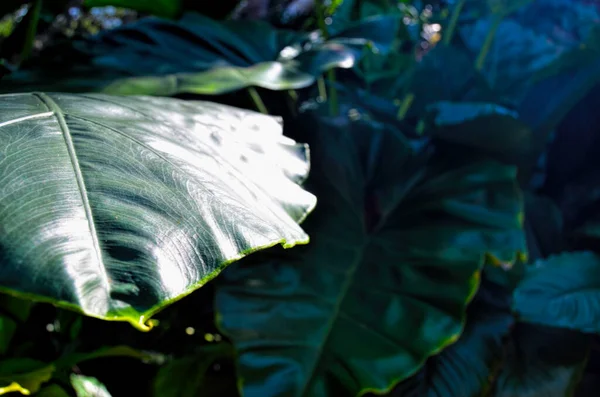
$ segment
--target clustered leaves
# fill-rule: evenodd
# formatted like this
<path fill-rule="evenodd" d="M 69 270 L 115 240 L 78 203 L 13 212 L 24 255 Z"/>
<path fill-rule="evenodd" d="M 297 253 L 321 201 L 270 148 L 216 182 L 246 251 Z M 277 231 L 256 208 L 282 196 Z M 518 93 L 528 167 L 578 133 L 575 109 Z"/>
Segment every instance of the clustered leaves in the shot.
<path fill-rule="evenodd" d="M 356 396 L 378 394 L 406 397 L 511 397 L 587 395 L 585 386 L 597 380 L 597 335 L 600 330 L 600 117 L 597 110 L 600 76 L 599 7 L 575 0 L 398 1 L 266 2 L 277 12 L 299 6 L 304 17 L 295 30 L 278 28 L 267 22 L 209 18 L 188 2 L 88 1 L 87 6 L 113 5 L 153 14 L 123 27 L 51 45 L 0 80 L 0 220 L 0 374 L 0 392 L 48 396 Z"/>

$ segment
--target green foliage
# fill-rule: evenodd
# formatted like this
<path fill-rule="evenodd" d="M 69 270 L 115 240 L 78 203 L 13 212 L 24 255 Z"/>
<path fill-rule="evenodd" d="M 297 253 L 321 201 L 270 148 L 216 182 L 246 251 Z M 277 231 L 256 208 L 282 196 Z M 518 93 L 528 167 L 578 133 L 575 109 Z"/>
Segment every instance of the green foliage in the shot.
<path fill-rule="evenodd" d="M 127 321 L 143 329 L 149 317 L 166 304 L 188 294 L 217 275 L 223 266 L 251 252 L 280 243 L 286 247 L 307 242 L 308 237 L 297 225 L 314 206 L 314 197 L 300 189 L 295 183 L 305 177 L 307 148 L 282 138 L 276 120 L 221 106 L 156 98 L 141 99 L 101 96 L 27 94 L 0 97 L 1 145 L 4 149 L 0 169 L 2 175 L 0 233 L 3 269 L 0 282 L 2 290 L 50 301 L 103 319 Z"/>
<path fill-rule="evenodd" d="M 49 53 L 34 61 L 38 68 L 13 75 L 0 87 L 2 91 L 21 90 L 25 87 L 33 87 L 37 90 L 78 92 L 97 91 L 113 94 L 173 95 L 183 93 L 216 95 L 254 86 L 275 90 L 299 89 L 310 85 L 325 71 L 336 67 L 351 68 L 362 54 L 363 48 L 369 43 L 385 52 L 397 29 L 398 19 L 384 16 L 358 24 L 324 41 L 319 35 L 274 29 L 262 22 L 217 22 L 198 14 L 190 13 L 175 21 L 150 18 L 101 34 L 87 40 L 75 41 L 66 48 L 49 49 Z M 65 69 L 64 57 L 67 52 L 76 59 L 71 66 Z M 102 73 L 96 73 L 99 67 Z"/>
<path fill-rule="evenodd" d="M 541 396 L 558 397 L 573 395 L 576 386 L 581 377 L 581 373 L 585 365 L 589 349 L 589 336 L 563 329 L 536 326 L 519 322 L 513 331 L 511 340 L 507 347 L 507 358 L 497 376 L 494 395 L 500 397 L 518 397 Z"/>
<path fill-rule="evenodd" d="M 313 179 L 309 179 L 307 187 L 320 198 L 318 208 L 304 226 L 313 241 L 305 250 L 298 249 L 271 259 L 267 254 L 257 262 L 234 267 L 219 283 L 216 301 L 220 327 L 233 341 L 239 356 L 245 396 L 268 396 L 283 393 L 306 396 L 325 396 L 337 390 L 338 395 L 357 395 L 362 390 L 383 391 L 414 373 L 428 356 L 438 352 L 460 335 L 466 305 L 476 291 L 484 253 L 492 253 L 504 261 L 512 261 L 515 253 L 524 249 L 520 226 L 521 205 L 513 168 L 477 158 L 457 160 L 444 154 L 431 155 L 428 145 L 415 150 L 397 131 L 369 122 L 319 119 L 311 130 L 315 136 L 307 140 L 313 148 Z M 274 355 L 279 356 L 279 363 L 264 367 Z M 293 349 L 280 350 L 282 346 L 297 346 Z"/>
<path fill-rule="evenodd" d="M 237 396 L 236 383 L 227 377 L 211 371 L 216 366 L 220 366 L 219 362 L 233 359 L 233 350 L 228 343 L 219 343 L 214 345 L 209 345 L 202 349 L 196 354 L 174 360 L 162 367 L 158 372 L 154 381 L 153 395 L 157 397 L 161 396 L 168 397 L 194 397 L 200 395 L 207 397 L 216 396 Z"/>
<path fill-rule="evenodd" d="M 183 0 L 155 0 L 151 1 L 141 0 L 84 0 L 84 6 L 89 7 L 116 6 L 119 7 L 135 9 L 135 10 L 159 16 L 170 17 L 175 17 L 181 12 Z"/>
<path fill-rule="evenodd" d="M 592 252 L 566 252 L 557 256 L 553 256 L 544 261 L 537 261 L 526 273 L 515 292 L 514 310 L 522 321 L 564 328 L 570 328 L 591 333 L 600 333 L 600 319 L 596 316 L 600 315 L 593 308 L 599 306 L 600 289 L 598 285 L 600 278 L 597 273 L 600 269 L 600 257 Z"/>
<path fill-rule="evenodd" d="M 266 18 L 294 9 L 313 10 L 286 31 L 263 21 L 217 20 L 189 10 L 208 12 L 203 2 L 173 1 L 86 0 L 87 6 L 110 4 L 168 18 L 149 17 L 100 34 L 50 45 L 0 81 L 0 110 L 0 287 L 13 295 L 0 295 L 0 393 L 31 393 L 41 396 L 354 396 L 382 394 L 398 397 L 588 397 L 581 385 L 598 375 L 600 239 L 600 86 L 599 7 L 580 0 L 459 0 L 455 2 L 390 0 L 303 1 L 248 1 L 247 9 L 270 6 Z M 32 24 L 20 22 L 12 34 L 13 53 L 28 55 Z M 282 120 L 241 109 L 245 107 L 280 116 Z M 230 0 L 218 5 L 232 10 Z"/>
<path fill-rule="evenodd" d="M 72 374 L 70 378 L 71 379 L 71 383 L 76 393 L 77 397 L 111 397 L 111 395 L 103 384 L 99 382 L 96 378 L 83 376 L 81 375 Z"/>

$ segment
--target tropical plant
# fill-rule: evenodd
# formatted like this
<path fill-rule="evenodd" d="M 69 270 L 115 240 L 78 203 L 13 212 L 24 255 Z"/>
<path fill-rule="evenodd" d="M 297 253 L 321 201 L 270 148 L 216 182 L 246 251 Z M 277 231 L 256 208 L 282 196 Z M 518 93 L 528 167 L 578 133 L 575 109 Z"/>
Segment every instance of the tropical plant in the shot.
<path fill-rule="evenodd" d="M 406 1 L 353 0 L 306 3 L 295 29 L 283 29 L 263 21 L 218 20 L 202 14 L 187 1 L 86 0 L 87 6 L 114 5 L 154 14 L 118 28 L 49 45 L 38 54 L 30 54 L 0 82 L 0 224 L 0 392 L 48 396 L 354 396 L 377 394 L 406 397 L 472 397 L 591 396 L 600 379 L 598 337 L 600 330 L 600 115 L 594 110 L 600 102 L 600 8 L 590 2 L 567 0 Z M 297 2 L 274 1 L 280 8 L 264 15 L 282 15 Z M 31 34 L 16 47 L 30 45 Z"/>

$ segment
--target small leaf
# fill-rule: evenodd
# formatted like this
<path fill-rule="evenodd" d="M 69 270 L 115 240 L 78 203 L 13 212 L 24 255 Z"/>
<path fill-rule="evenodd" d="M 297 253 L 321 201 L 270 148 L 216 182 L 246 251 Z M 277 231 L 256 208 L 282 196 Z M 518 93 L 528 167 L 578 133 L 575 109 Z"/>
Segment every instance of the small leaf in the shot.
<path fill-rule="evenodd" d="M 84 353 L 73 353 L 65 355 L 54 362 L 55 367 L 60 368 L 70 368 L 77 364 L 90 360 L 107 357 L 129 357 L 148 362 L 159 362 L 164 360 L 159 354 L 141 351 L 128 346 L 116 346 L 112 347 L 104 347 L 92 352 Z"/>
<path fill-rule="evenodd" d="M 42 362 L 26 358 L 12 358 L 0 361 L 0 387 L 13 387 L 15 390 L 27 395 L 38 392 L 42 384 L 50 380 L 55 370 L 55 367 Z"/>
<path fill-rule="evenodd" d="M 596 333 L 600 332 L 600 275 L 600 256 L 590 252 L 572 252 L 552 256 L 544 260 L 538 260 L 527 272 L 524 279 L 514 292 L 514 300 L 513 309 L 522 321 L 549 326 L 568 328 L 586 332 Z"/>
<path fill-rule="evenodd" d="M 35 396 L 36 397 L 70 397 L 70 395 L 60 386 L 56 384 L 52 384 L 41 389 Z"/>
<path fill-rule="evenodd" d="M 231 345 L 224 343 L 220 343 L 213 345 L 208 345 L 201 348 L 199 352 L 193 355 L 177 358 L 163 366 L 158 372 L 154 380 L 154 389 L 153 396 L 158 397 L 194 397 L 199 396 L 208 397 L 212 396 L 217 397 L 222 396 L 233 397 L 238 395 L 236 378 L 230 373 L 226 373 L 223 367 L 225 363 L 230 363 L 233 369 L 233 353 Z"/>
<path fill-rule="evenodd" d="M 75 390 L 77 397 L 111 397 L 111 395 L 103 384 L 95 378 L 75 374 L 71 374 L 70 378 L 72 386 Z"/>
<path fill-rule="evenodd" d="M 431 113 L 433 128 L 432 133 L 435 137 L 448 142 L 465 146 L 470 150 L 477 150 L 483 153 L 488 153 L 501 160 L 511 162 L 520 162 L 525 161 L 524 157 L 533 151 L 533 138 L 531 130 L 518 118 L 518 113 L 493 103 L 471 102 L 451 102 L 443 101 L 429 105 L 427 110 Z"/>
<path fill-rule="evenodd" d="M 570 330 L 553 328 L 523 323 L 518 323 L 512 333 L 507 348 L 507 357 L 496 379 L 493 397 L 559 397 L 572 396 L 586 363 L 590 345 L 590 337 Z"/>

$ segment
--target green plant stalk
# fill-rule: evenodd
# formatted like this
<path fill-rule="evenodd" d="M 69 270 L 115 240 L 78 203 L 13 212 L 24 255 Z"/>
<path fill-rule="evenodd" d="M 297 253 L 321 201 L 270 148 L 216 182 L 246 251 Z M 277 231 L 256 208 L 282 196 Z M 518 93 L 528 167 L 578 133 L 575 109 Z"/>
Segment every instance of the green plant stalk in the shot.
<path fill-rule="evenodd" d="M 250 96 L 256 107 L 259 112 L 264 114 L 268 114 L 268 110 L 265 105 L 257 91 L 254 87 L 249 87 L 248 90 Z"/>
<path fill-rule="evenodd" d="M 460 0 L 455 7 L 452 13 L 450 21 L 445 33 L 443 33 L 443 45 L 447 47 L 450 43 L 457 25 L 460 14 L 465 5 L 466 0 Z"/>
<path fill-rule="evenodd" d="M 338 97 L 337 92 L 334 86 L 336 79 L 334 70 L 329 70 L 327 73 L 327 79 L 329 82 L 329 102 L 330 116 L 334 117 L 338 115 L 339 111 L 338 101 L 337 99 Z M 317 20 L 318 26 L 324 40 L 326 40 L 329 36 L 329 35 L 325 21 L 325 6 L 322 4 L 317 4 L 316 8 Z M 324 82 L 321 87 L 319 85 L 319 91 L 321 96 L 325 100 L 327 99 L 327 95 L 323 95 L 326 91 Z"/>
<path fill-rule="evenodd" d="M 339 115 L 339 105 L 338 101 L 337 90 L 333 87 L 336 81 L 335 70 L 332 69 L 328 71 L 328 80 L 331 84 L 329 92 L 329 103 L 330 115 L 334 117 Z"/>
<path fill-rule="evenodd" d="M 406 94 L 399 108 L 397 115 L 398 120 L 402 120 L 404 119 L 414 100 L 415 96 L 413 93 L 410 93 Z"/>
<path fill-rule="evenodd" d="M 41 12 L 42 4 L 43 0 L 36 0 L 29 10 L 32 14 L 27 27 L 25 40 L 21 54 L 21 62 L 28 59 L 31 55 L 37 31 L 38 24 Z"/>
<path fill-rule="evenodd" d="M 328 96 L 327 93 L 324 77 L 319 77 L 317 80 L 317 84 L 319 95 L 323 100 L 324 101 L 326 101 Z"/>
<path fill-rule="evenodd" d="M 503 18 L 503 15 L 499 15 L 494 18 L 493 23 L 486 37 L 483 45 L 478 55 L 475 63 L 475 67 L 477 71 L 481 71 L 483 69 L 486 57 L 489 52 L 499 26 Z"/>

